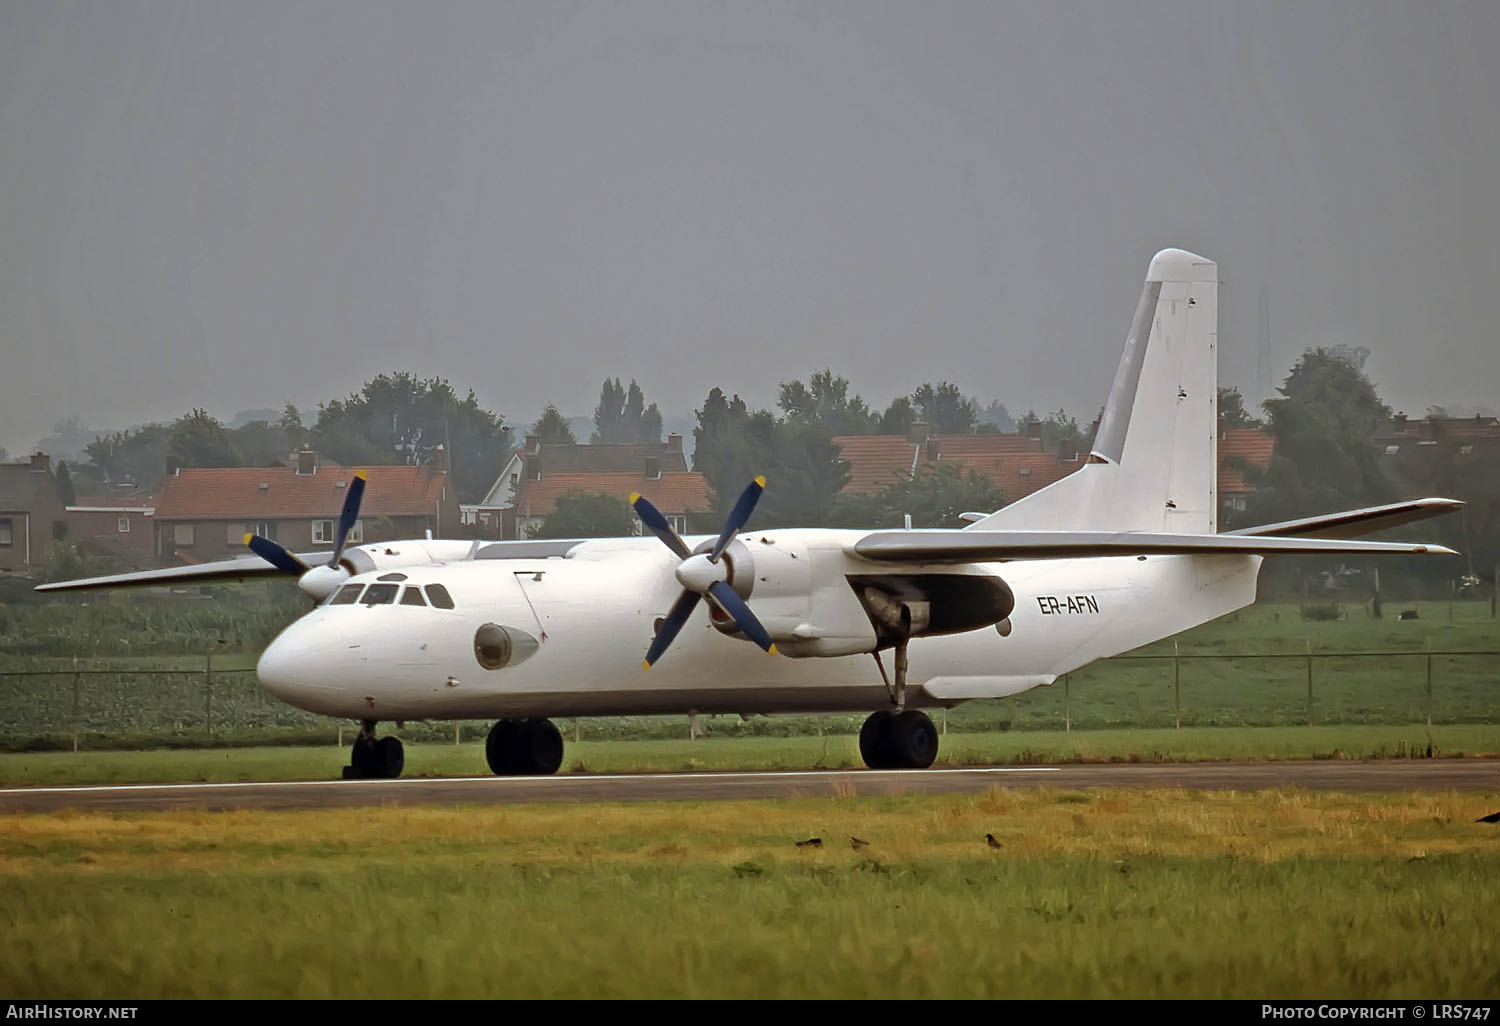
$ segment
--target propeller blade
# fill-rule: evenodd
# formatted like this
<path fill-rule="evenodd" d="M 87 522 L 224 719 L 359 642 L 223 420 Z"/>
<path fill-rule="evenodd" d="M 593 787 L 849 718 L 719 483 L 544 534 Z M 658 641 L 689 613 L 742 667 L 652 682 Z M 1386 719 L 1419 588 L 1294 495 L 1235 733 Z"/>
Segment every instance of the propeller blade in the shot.
<path fill-rule="evenodd" d="M 724 550 L 749 518 L 752 513 L 765 486 L 765 478 L 758 475 L 748 487 L 744 490 L 727 517 L 724 528 L 709 557 L 710 561 L 717 563 Z"/>
<path fill-rule="evenodd" d="M 346 498 L 339 518 L 333 551 L 328 564 L 329 567 L 337 567 L 348 536 L 357 520 L 366 482 L 366 472 L 362 470 L 356 472 L 348 486 Z"/>
<path fill-rule="evenodd" d="M 284 573 L 299 577 L 309 569 L 308 565 L 299 558 L 275 542 L 258 535 L 246 534 L 243 541 L 250 550 Z"/>
<path fill-rule="evenodd" d="M 709 588 L 709 595 L 727 614 L 731 616 L 744 634 L 770 654 L 776 654 L 775 647 L 769 635 L 745 603 L 729 584 L 723 581 L 717 581 Z"/>
<path fill-rule="evenodd" d="M 638 493 L 631 493 L 630 503 L 644 525 L 681 559 L 689 558 L 690 552 L 667 520 L 648 500 Z"/>
<path fill-rule="evenodd" d="M 700 596 L 695 592 L 684 590 L 661 624 L 644 660 L 644 668 L 649 669 L 657 662 L 683 627 L 699 601 Z"/>

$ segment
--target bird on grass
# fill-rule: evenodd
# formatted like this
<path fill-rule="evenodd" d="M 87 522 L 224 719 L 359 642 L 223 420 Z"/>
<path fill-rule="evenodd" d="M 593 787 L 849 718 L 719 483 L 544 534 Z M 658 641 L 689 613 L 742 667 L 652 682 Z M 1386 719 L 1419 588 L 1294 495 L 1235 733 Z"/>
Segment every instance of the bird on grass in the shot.
<path fill-rule="evenodd" d="M 856 850 L 868 846 L 869 842 L 850 835 L 851 848 Z"/>
<path fill-rule="evenodd" d="M 996 839 L 992 833 L 986 833 L 985 837 L 988 847 L 998 850 L 1002 847 L 1001 843 Z"/>
<path fill-rule="evenodd" d="M 1479 818 L 1476 822 L 1495 823 L 1500 823 L 1500 812 L 1496 812 Z"/>
<path fill-rule="evenodd" d="M 821 838 L 814 837 L 801 841 L 795 842 L 798 848 L 809 847 L 820 848 L 822 844 Z"/>

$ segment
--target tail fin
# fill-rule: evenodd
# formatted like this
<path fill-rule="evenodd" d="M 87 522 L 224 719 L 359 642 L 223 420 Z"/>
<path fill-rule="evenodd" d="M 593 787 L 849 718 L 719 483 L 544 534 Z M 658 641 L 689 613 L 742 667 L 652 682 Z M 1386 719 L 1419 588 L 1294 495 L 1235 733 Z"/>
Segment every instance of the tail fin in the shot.
<path fill-rule="evenodd" d="M 1184 250 L 1167 249 L 1153 258 L 1087 464 L 1074 473 L 972 524 L 966 530 L 1047 529 L 1138 531 L 1213 534 L 1217 528 L 1217 380 L 1216 376 L 1217 264 Z"/>

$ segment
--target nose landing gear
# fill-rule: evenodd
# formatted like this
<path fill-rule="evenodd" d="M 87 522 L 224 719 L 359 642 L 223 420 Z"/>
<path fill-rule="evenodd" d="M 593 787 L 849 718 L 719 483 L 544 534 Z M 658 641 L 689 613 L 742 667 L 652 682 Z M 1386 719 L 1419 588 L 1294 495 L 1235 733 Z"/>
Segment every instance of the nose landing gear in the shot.
<path fill-rule="evenodd" d="M 563 753 L 563 741 L 559 731 L 550 720 L 539 718 L 519 720 L 500 720 L 492 727 L 486 740 L 486 757 L 491 770 L 497 775 L 550 775 L 556 773 L 561 764 Z"/>
<path fill-rule="evenodd" d="M 400 776 L 404 768 L 404 749 L 399 739 L 390 735 L 377 739 L 375 735 L 376 720 L 365 720 L 351 748 L 350 765 L 343 768 L 343 779 L 394 779 Z"/>

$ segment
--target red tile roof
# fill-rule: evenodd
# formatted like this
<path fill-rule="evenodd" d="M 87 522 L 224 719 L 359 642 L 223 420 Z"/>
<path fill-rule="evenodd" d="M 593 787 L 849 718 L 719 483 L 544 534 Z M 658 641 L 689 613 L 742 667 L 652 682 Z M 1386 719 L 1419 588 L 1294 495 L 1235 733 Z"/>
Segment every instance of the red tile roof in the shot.
<path fill-rule="evenodd" d="M 297 475 L 293 467 L 184 469 L 165 481 L 156 504 L 156 519 L 273 519 L 328 518 L 338 516 L 355 470 L 324 463 L 315 474 Z M 361 508 L 361 516 L 408 516 L 433 514 L 444 490 L 447 475 L 425 466 L 379 466 L 366 468 L 367 484 Z"/>
<path fill-rule="evenodd" d="M 1274 437 L 1260 430 L 1239 428 L 1226 430 L 1218 443 L 1218 491 L 1219 495 L 1246 494 L 1255 490 L 1244 478 L 1241 468 L 1244 464 L 1264 472 L 1274 455 L 1275 443 Z"/>
<path fill-rule="evenodd" d="M 626 500 L 632 492 L 640 492 L 665 515 L 707 511 L 713 508 L 709 487 L 702 474 L 684 471 L 669 471 L 654 479 L 645 478 L 640 472 L 544 473 L 540 480 L 523 481 L 518 486 L 515 509 L 518 516 L 544 517 L 553 513 L 558 498 L 570 492 L 600 493 Z"/>
<path fill-rule="evenodd" d="M 910 478 L 916 457 L 915 469 L 931 466 L 940 461 L 955 463 L 1001 482 L 1007 499 L 1012 501 L 1076 469 L 1077 463 L 1058 464 L 1056 454 L 1043 452 L 1040 439 L 1017 433 L 935 437 L 923 445 L 915 446 L 903 435 L 836 436 L 833 441 L 850 467 L 850 479 L 843 492 L 850 494 L 869 493 Z M 1018 475 L 1022 466 L 1030 469 L 1030 476 Z"/>

